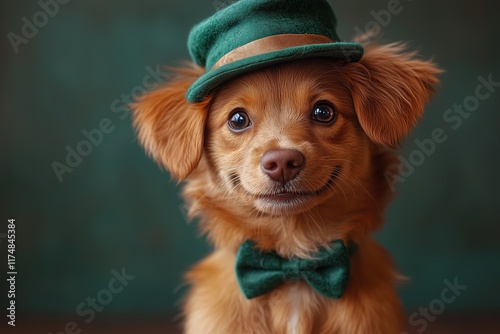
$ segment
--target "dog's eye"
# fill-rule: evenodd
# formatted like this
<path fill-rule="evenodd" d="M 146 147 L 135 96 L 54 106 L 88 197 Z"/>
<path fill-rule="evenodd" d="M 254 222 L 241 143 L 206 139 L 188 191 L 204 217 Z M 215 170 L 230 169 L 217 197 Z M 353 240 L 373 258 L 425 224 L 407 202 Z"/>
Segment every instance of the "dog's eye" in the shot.
<path fill-rule="evenodd" d="M 324 123 L 331 123 L 335 121 L 337 117 L 337 113 L 331 105 L 327 103 L 322 102 L 315 105 L 312 112 L 312 119 L 319 122 Z"/>
<path fill-rule="evenodd" d="M 243 130 L 251 125 L 250 119 L 246 112 L 245 111 L 241 109 L 237 109 L 231 113 L 228 120 L 228 124 L 230 129 L 237 132 Z"/>

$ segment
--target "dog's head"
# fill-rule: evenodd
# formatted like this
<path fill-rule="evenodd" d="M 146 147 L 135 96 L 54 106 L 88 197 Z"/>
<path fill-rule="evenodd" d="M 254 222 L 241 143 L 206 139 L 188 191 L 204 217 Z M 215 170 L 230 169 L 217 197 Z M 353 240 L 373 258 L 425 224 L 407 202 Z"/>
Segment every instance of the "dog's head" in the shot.
<path fill-rule="evenodd" d="M 253 212 L 263 215 L 295 215 L 310 211 L 317 206 L 335 207 L 335 203 L 350 203 L 356 198 L 347 198 L 358 188 L 363 193 L 375 192 L 372 179 L 383 179 L 383 175 L 374 175 L 381 171 L 380 166 L 374 166 L 374 152 L 386 147 L 393 148 L 411 131 L 422 114 L 424 106 L 438 81 L 436 77 L 439 71 L 431 62 L 416 60 L 414 53 L 404 53 L 400 45 L 368 46 L 364 58 L 358 63 L 347 64 L 319 58 L 286 63 L 269 67 L 243 75 L 221 86 L 201 103 L 189 104 L 184 97 L 187 89 L 204 71 L 200 68 L 184 69 L 167 85 L 142 97 L 133 107 L 138 136 L 148 152 L 178 180 L 203 178 L 204 196 L 218 198 L 218 206 L 226 206 L 228 211 L 239 210 L 247 215 Z"/>

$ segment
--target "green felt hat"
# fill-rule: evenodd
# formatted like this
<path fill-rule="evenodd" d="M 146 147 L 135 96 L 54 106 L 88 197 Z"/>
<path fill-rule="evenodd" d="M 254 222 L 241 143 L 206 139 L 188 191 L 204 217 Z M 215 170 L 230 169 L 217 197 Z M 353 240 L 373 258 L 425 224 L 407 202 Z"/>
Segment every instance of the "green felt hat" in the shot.
<path fill-rule="evenodd" d="M 216 13 L 193 28 L 188 39 L 188 48 L 193 61 L 206 69 L 206 73 L 193 83 L 186 95 L 188 101 L 192 103 L 200 101 L 216 87 L 237 76 L 263 67 L 293 60 L 316 57 L 326 57 L 347 62 L 355 62 L 360 60 L 363 54 L 363 47 L 358 43 L 341 41 L 336 32 L 336 16 L 326 0 L 240 0 Z"/>

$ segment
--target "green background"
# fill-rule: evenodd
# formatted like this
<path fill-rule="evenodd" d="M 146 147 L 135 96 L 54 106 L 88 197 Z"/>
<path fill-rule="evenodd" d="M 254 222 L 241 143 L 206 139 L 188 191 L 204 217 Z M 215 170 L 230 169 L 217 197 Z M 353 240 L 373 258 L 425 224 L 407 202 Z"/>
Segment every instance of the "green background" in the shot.
<path fill-rule="evenodd" d="M 60 7 L 58 13 L 15 53 L 7 37 L 9 31 L 21 35 L 22 17 L 32 18 L 41 9 L 36 1 L 3 0 L 0 4 L 0 26 L 2 35 L 0 109 L 1 233 L 6 233 L 7 217 L 15 217 L 17 221 L 17 293 L 18 312 L 29 315 L 75 314 L 76 306 L 108 285 L 112 269 L 125 269 L 136 278 L 105 307 L 104 314 L 163 315 L 177 313 L 179 301 L 186 290 L 182 280 L 183 273 L 210 250 L 194 224 L 187 224 L 176 184 L 146 156 L 136 141 L 128 114 L 113 112 L 112 104 L 123 108 L 122 95 L 139 91 L 148 66 L 155 69 L 158 64 L 175 65 L 188 58 L 186 42 L 190 27 L 216 11 L 223 1 L 115 0 L 74 0 Z M 398 188 L 399 196 L 387 212 L 387 223 L 377 237 L 391 252 L 402 273 L 411 278 L 399 291 L 409 314 L 440 296 L 445 278 L 468 286 L 455 302 L 446 306 L 446 313 L 499 311 L 500 247 L 499 172 L 500 168 L 499 111 L 500 87 L 454 130 L 443 119 L 444 112 L 475 93 L 479 75 L 500 82 L 499 16 L 500 2 L 486 1 L 401 1 L 402 11 L 391 19 L 378 36 L 381 42 L 406 41 L 426 58 L 434 57 L 446 72 L 442 76 L 442 87 L 427 108 L 423 121 L 399 152 L 406 159 L 418 148 L 413 140 L 429 138 L 434 128 L 442 128 L 448 136 Z M 370 12 L 387 8 L 388 1 L 331 1 L 339 19 L 339 35 L 345 39 L 353 38 L 357 26 L 361 31 L 374 17 Z M 74 149 L 85 138 L 81 131 L 96 129 L 104 118 L 109 118 L 113 128 L 82 162 L 59 183 L 51 165 L 55 161 L 64 163 L 68 145 Z M 2 254 L 6 254 L 6 235 L 0 235 Z"/>

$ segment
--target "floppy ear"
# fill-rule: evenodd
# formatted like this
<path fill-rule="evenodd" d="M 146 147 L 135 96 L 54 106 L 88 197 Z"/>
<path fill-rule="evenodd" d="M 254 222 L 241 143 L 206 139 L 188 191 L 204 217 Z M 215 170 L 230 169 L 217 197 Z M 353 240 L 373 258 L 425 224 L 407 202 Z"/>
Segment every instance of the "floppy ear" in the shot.
<path fill-rule="evenodd" d="M 365 47 L 365 54 L 359 63 L 352 63 L 349 70 L 353 101 L 360 124 L 366 133 L 374 142 L 395 148 L 404 137 L 409 134 L 422 115 L 424 106 L 428 101 L 439 81 L 436 76 L 442 72 L 434 63 L 417 59 L 415 52 L 404 52 L 404 46 L 400 44 L 390 44 L 386 45 L 370 45 Z"/>
<path fill-rule="evenodd" d="M 193 66 L 189 68 L 176 69 L 174 78 L 164 86 L 147 93 L 132 104 L 134 123 L 140 141 L 144 148 L 157 162 L 168 170 L 174 178 L 182 180 L 195 170 L 201 158 L 204 142 L 204 130 L 207 114 L 208 100 L 194 105 L 186 101 L 185 94 L 190 85 L 203 73 L 203 68 Z"/>

